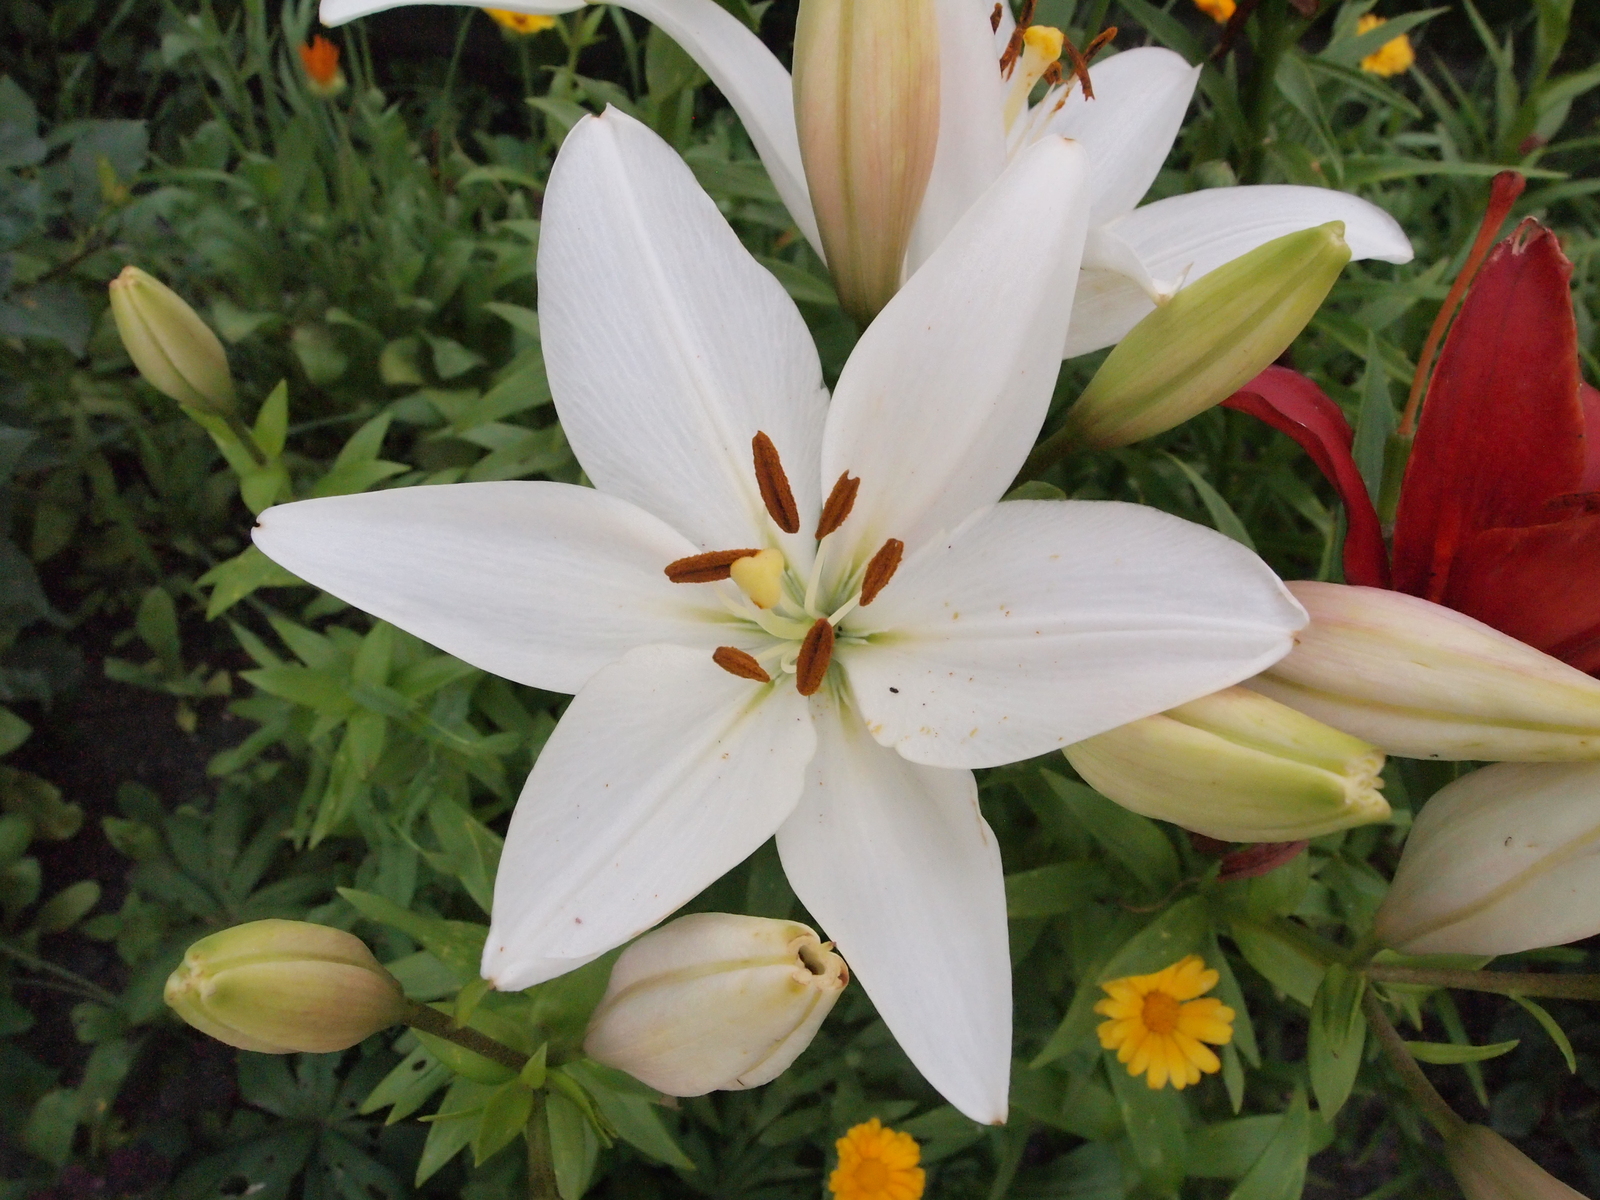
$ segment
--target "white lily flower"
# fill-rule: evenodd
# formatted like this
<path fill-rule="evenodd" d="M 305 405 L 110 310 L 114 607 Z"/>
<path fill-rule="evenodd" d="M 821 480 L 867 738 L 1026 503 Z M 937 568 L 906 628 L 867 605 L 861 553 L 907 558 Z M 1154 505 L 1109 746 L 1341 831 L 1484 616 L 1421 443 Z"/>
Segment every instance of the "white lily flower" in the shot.
<path fill-rule="evenodd" d="M 255 542 L 294 573 L 488 671 L 575 697 L 537 761 L 513 816 L 500 866 L 482 971 L 502 989 L 522 989 L 580 965 L 653 925 L 774 836 L 794 889 L 845 958 L 912 1060 L 953 1104 L 981 1122 L 1004 1120 L 1010 1050 L 1010 992 L 1003 879 L 996 841 L 980 815 L 972 769 L 1028 758 L 1247 678 L 1284 655 L 1305 613 L 1259 559 L 1228 538 L 1149 508 L 1117 503 L 1000 502 L 1046 414 L 1089 214 L 1082 150 L 1045 138 L 1016 161 L 861 337 L 829 405 L 815 348 L 793 301 L 747 252 L 678 156 L 643 125 L 611 111 L 578 123 L 557 158 L 546 194 L 538 273 L 546 359 L 562 427 L 595 488 L 536 481 L 419 487 L 293 503 L 262 514 Z"/>
<path fill-rule="evenodd" d="M 1281 185 L 1236 186 L 1203 190 L 1138 207 L 1171 150 L 1202 71 L 1168 49 L 1146 47 L 1115 54 L 1090 68 L 1093 101 L 1069 81 L 1029 108 L 1025 97 L 1050 64 L 1049 38 L 1026 50 L 1005 80 L 996 60 L 1011 27 L 990 28 L 993 0 L 939 0 L 940 118 L 937 151 L 907 255 L 907 274 L 918 268 L 1018 151 L 1044 136 L 1070 136 L 1088 150 L 1092 191 L 1091 226 L 1082 262 L 1078 302 L 1062 353 L 1068 358 L 1113 344 L 1183 285 L 1279 236 L 1341 220 L 1353 258 L 1405 263 L 1414 256 L 1409 241 L 1391 216 L 1359 197 L 1327 188 Z M 802 165 L 790 75 L 760 39 L 714 0 L 619 0 L 622 5 L 658 25 L 698 62 L 737 112 L 793 219 L 820 256 L 823 252 Z M 321 21 L 330 25 L 419 0 L 322 0 Z M 529 13 L 562 13 L 584 7 L 572 0 L 494 0 L 498 6 Z"/>

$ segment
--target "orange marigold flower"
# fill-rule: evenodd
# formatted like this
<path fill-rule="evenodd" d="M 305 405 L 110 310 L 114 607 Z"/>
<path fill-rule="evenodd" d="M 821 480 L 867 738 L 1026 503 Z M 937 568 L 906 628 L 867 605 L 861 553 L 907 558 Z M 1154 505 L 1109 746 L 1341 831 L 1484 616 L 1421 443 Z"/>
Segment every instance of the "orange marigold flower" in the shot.
<path fill-rule="evenodd" d="M 1196 7 L 1219 24 L 1226 24 L 1232 17 L 1236 9 L 1235 0 L 1193 0 Z"/>
<path fill-rule="evenodd" d="M 1384 77 L 1400 74 L 1410 68 L 1416 59 L 1408 35 L 1403 34 L 1383 44 L 1377 51 L 1364 57 L 1360 64 L 1362 70 Z M 1368 14 L 1360 16 L 1356 29 L 1357 35 L 1364 34 L 1386 23 L 1386 18 Z"/>
<path fill-rule="evenodd" d="M 300 57 L 313 91 L 320 95 L 327 96 L 335 95 L 345 87 L 345 81 L 339 66 L 340 51 L 336 45 L 324 36 L 316 35 L 310 44 L 299 46 Z"/>
<path fill-rule="evenodd" d="M 1097 1028 L 1102 1048 L 1114 1050 L 1131 1075 L 1145 1074 L 1149 1088 L 1160 1089 L 1170 1081 L 1177 1090 L 1198 1082 L 1202 1074 L 1220 1071 L 1220 1060 L 1204 1043 L 1223 1046 L 1232 1040 L 1235 1011 L 1214 998 L 1198 998 L 1215 986 L 1221 976 L 1196 955 L 1190 955 L 1159 972 L 1109 981 L 1101 985 L 1109 996 L 1095 1005 L 1095 1011 L 1109 1018 Z"/>
<path fill-rule="evenodd" d="M 505 29 L 519 35 L 532 35 L 554 27 L 558 24 L 556 17 L 550 15 L 525 13 L 506 9 L 486 8 L 484 12 Z"/>
<path fill-rule="evenodd" d="M 840 1163 L 828 1180 L 829 1191 L 841 1200 L 919 1200 L 925 1189 L 925 1171 L 919 1166 L 920 1146 L 909 1134 L 883 1127 L 878 1118 L 851 1127 L 836 1143 Z"/>

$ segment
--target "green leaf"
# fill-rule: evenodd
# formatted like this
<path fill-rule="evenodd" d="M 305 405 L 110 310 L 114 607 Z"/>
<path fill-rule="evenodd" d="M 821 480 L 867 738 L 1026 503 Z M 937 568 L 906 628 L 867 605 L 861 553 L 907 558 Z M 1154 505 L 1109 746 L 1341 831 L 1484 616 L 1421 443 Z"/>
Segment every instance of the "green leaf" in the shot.
<path fill-rule="evenodd" d="M 1435 16 L 1448 11 L 1446 6 L 1400 15 L 1365 33 L 1342 38 L 1337 37 L 1324 48 L 1319 57 L 1326 61 L 1352 68 L 1357 66 L 1362 58 L 1374 53 L 1384 45 Z"/>
<path fill-rule="evenodd" d="M 1107 1069 L 1122 1121 L 1143 1177 L 1150 1192 L 1156 1195 L 1173 1195 L 1185 1175 L 1188 1156 L 1186 1127 L 1188 1123 L 1188 1104 L 1181 1093 L 1171 1088 L 1152 1089 L 1142 1076 L 1132 1076 L 1122 1064 L 1108 1061 Z"/>
<path fill-rule="evenodd" d="M 38 910 L 34 918 L 34 928 L 41 934 L 56 934 L 72 928 L 98 904 L 101 894 L 100 884 L 93 880 L 82 880 L 59 891 Z"/>
<path fill-rule="evenodd" d="M 655 1093 L 622 1072 L 584 1058 L 565 1065 L 562 1069 L 582 1084 L 601 1113 L 620 1137 L 653 1159 L 682 1170 L 695 1170 L 694 1164 L 678 1146 L 663 1122 L 653 1101 Z"/>
<path fill-rule="evenodd" d="M 1343 1106 L 1352 1089 L 1363 1058 L 1367 1024 L 1361 1005 L 1365 987 L 1365 976 L 1340 964 L 1332 964 L 1326 970 L 1312 1005 L 1307 1057 L 1312 1088 L 1322 1117 L 1331 1120 Z"/>
<path fill-rule="evenodd" d="M 282 380 L 271 392 L 260 408 L 253 430 L 256 443 L 269 460 L 275 460 L 282 454 L 286 441 L 288 418 L 288 391 L 287 380 Z"/>
<path fill-rule="evenodd" d="M 412 912 L 379 895 L 354 889 L 341 887 L 337 890 L 343 898 L 367 918 L 398 929 L 414 938 L 456 973 L 463 985 L 478 979 L 483 944 L 488 932 L 487 926 L 426 916 Z"/>
<path fill-rule="evenodd" d="M 1512 993 L 1510 997 L 1531 1014 L 1539 1023 L 1561 1052 L 1568 1066 L 1570 1073 L 1577 1074 L 1577 1065 L 1574 1051 L 1569 1039 L 1560 1025 L 1546 1009 L 1527 997 Z"/>
<path fill-rule="evenodd" d="M 17 748 L 31 735 L 32 729 L 31 725 L 5 706 L 0 706 L 0 758 Z"/>
<path fill-rule="evenodd" d="M 416 1168 L 415 1183 L 419 1187 L 472 1142 L 478 1126 L 476 1117 L 496 1088 L 459 1077 L 451 1086 L 436 1113 L 426 1119 L 430 1124 L 429 1134 Z"/>
<path fill-rule="evenodd" d="M 1163 895 L 1177 883 L 1180 871 L 1177 855 L 1167 837 L 1155 823 L 1118 805 L 1087 786 L 1044 769 L 1040 772 L 1059 801 L 1107 852 L 1154 893 Z"/>
<path fill-rule="evenodd" d="M 170 677 L 182 673 L 182 659 L 176 611 L 171 595 L 161 585 L 149 589 L 144 596 L 135 619 L 135 630 L 143 642 L 155 653 L 163 668 Z"/>
<path fill-rule="evenodd" d="M 776 277 L 794 301 L 837 309 L 839 303 L 836 292 L 829 281 L 785 260 L 757 255 L 757 261 Z"/>
<path fill-rule="evenodd" d="M 1465 1045 L 1452 1043 L 1408 1042 L 1404 1043 L 1413 1056 L 1422 1062 L 1441 1065 L 1457 1065 L 1485 1061 L 1508 1053 L 1520 1044 L 1520 1038 L 1508 1041 L 1484 1045 Z"/>
<path fill-rule="evenodd" d="M 205 615 L 208 620 L 215 618 L 258 589 L 264 587 L 307 586 L 304 582 L 269 558 L 252 544 L 237 556 L 213 567 L 196 581 L 199 586 L 212 588 Z"/>
<path fill-rule="evenodd" d="M 533 1110 L 534 1092 L 519 1080 L 513 1079 L 492 1093 L 485 1102 L 472 1143 L 475 1165 L 481 1165 L 522 1133 L 526 1126 Z"/>
<path fill-rule="evenodd" d="M 41 1096 L 32 1108 L 20 1134 L 20 1142 L 31 1153 L 58 1167 L 64 1166 L 70 1156 L 79 1113 L 78 1093 L 70 1089 L 54 1089 Z"/>
<path fill-rule="evenodd" d="M 541 337 L 538 313 L 533 309 L 513 304 L 498 302 L 489 302 L 482 305 L 485 310 L 498 316 L 509 323 L 514 329 L 537 340 Z"/>
<path fill-rule="evenodd" d="M 1217 530 L 1253 551 L 1256 549 L 1254 541 L 1242 522 L 1225 499 L 1216 490 L 1194 467 L 1168 452 L 1165 456 L 1183 473 L 1195 490 L 1210 515 Z"/>
<path fill-rule="evenodd" d="M 1310 1138 L 1309 1110 L 1304 1092 L 1297 1088 L 1288 1110 L 1284 1114 L 1276 1132 L 1259 1158 L 1229 1195 L 1228 1200 L 1298 1200 L 1303 1193 Z"/>
<path fill-rule="evenodd" d="M 504 841 L 455 802 L 441 795 L 428 808 L 429 824 L 441 848 L 441 854 L 429 856 L 443 872 L 456 878 L 469 895 L 486 914 L 490 911 L 494 880 Z"/>
<path fill-rule="evenodd" d="M 1063 862 L 1007 876 L 1005 882 L 1008 917 L 1013 919 L 1047 917 L 1069 912 L 1088 902 L 1106 882 L 1105 874 L 1096 864 L 1085 862 Z"/>
<path fill-rule="evenodd" d="M 1275 926 L 1248 920 L 1235 920 L 1230 927 L 1230 932 L 1246 961 L 1278 989 L 1309 1008 L 1321 984 L 1324 970 L 1323 963 L 1302 946 Z"/>
<path fill-rule="evenodd" d="M 564 1094 L 550 1091 L 547 1095 L 546 1118 L 548 1122 L 554 1171 L 561 1200 L 580 1200 L 592 1178 L 600 1147 L 598 1135 L 580 1107 Z"/>
<path fill-rule="evenodd" d="M 440 1088 L 450 1081 L 451 1074 L 448 1068 L 432 1056 L 425 1046 L 418 1045 L 369 1093 L 357 1111 L 363 1116 L 385 1107 L 392 1108 L 385 1124 L 392 1124 L 415 1112 Z"/>
<path fill-rule="evenodd" d="M 1377 505 L 1382 488 L 1388 442 L 1395 429 L 1397 420 L 1388 384 L 1387 373 L 1380 357 L 1376 332 L 1369 331 L 1367 356 L 1362 386 L 1362 399 L 1352 446 L 1352 453 L 1371 500 Z"/>

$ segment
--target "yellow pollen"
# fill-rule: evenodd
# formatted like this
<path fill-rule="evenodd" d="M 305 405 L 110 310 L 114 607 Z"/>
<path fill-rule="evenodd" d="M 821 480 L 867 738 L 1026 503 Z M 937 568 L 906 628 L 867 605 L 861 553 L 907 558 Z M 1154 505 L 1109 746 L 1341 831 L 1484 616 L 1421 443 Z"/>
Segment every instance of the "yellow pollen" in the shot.
<path fill-rule="evenodd" d="M 782 596 L 782 577 L 785 567 L 785 560 L 782 552 L 768 547 L 753 555 L 738 559 L 729 566 L 730 577 L 746 596 L 761 609 L 771 609 Z"/>
<path fill-rule="evenodd" d="M 1023 50 L 1010 78 L 1010 85 L 1004 109 L 1004 122 L 1008 129 L 1023 110 L 1034 87 L 1049 68 L 1059 60 L 1066 40 L 1062 31 L 1054 27 L 1031 25 L 1022 33 Z"/>

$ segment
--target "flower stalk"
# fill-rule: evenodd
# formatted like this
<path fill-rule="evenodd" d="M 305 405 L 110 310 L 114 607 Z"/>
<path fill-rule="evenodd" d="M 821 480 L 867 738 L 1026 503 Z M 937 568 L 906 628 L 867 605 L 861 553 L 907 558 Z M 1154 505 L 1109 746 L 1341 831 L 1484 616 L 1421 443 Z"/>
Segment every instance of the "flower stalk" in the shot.
<path fill-rule="evenodd" d="M 1466 1124 L 1437 1091 L 1408 1049 L 1377 997 L 1369 989 L 1362 999 L 1370 1027 L 1384 1053 L 1399 1076 L 1406 1089 L 1430 1123 L 1447 1141 L 1466 1130 Z"/>
<path fill-rule="evenodd" d="M 1363 969 L 1371 982 L 1470 990 L 1503 995 L 1578 1000 L 1600 1000 L 1600 974 L 1547 974 L 1405 967 L 1371 963 Z"/>
<path fill-rule="evenodd" d="M 528 1056 L 470 1027 L 457 1025 L 449 1015 L 427 1005 L 410 1000 L 401 1021 L 409 1027 L 450 1042 L 519 1073 L 529 1060 Z"/>

